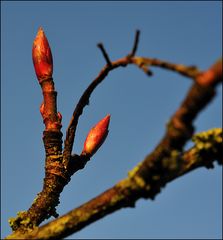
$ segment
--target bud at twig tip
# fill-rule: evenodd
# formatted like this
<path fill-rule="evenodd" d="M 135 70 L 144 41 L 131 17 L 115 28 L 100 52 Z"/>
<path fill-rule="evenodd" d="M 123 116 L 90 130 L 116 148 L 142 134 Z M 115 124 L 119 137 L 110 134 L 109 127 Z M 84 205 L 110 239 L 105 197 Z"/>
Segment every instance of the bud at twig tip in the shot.
<path fill-rule="evenodd" d="M 38 30 L 36 37 L 33 43 L 32 53 L 32 57 L 35 70 L 38 79 L 41 83 L 41 80 L 52 77 L 53 69 L 53 60 L 51 50 L 49 44 L 42 27 L 41 26 Z"/>
<path fill-rule="evenodd" d="M 98 150 L 105 140 L 108 134 L 108 128 L 110 120 L 110 114 L 108 114 L 95 125 L 89 132 L 87 136 L 85 141 L 83 150 L 82 151 L 82 155 L 86 155 L 91 156 L 96 153 L 97 149 Z"/>

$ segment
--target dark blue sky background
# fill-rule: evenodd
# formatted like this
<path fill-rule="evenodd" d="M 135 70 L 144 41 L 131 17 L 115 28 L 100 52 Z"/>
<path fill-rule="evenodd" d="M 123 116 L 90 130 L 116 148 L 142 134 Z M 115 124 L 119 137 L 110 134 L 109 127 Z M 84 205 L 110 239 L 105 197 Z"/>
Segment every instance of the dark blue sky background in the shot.
<path fill-rule="evenodd" d="M 18 211 L 26 210 L 42 187 L 42 181 L 44 174 L 44 150 L 42 142 L 42 132 L 44 128 L 39 110 L 42 100 L 41 91 L 34 72 L 31 56 L 32 43 L 36 35 L 39 26 L 43 27 L 51 46 L 54 62 L 54 80 L 58 95 L 58 109 L 63 115 L 63 130 L 64 135 L 75 105 L 86 87 L 96 76 L 105 63 L 101 53 L 95 44 L 102 41 L 112 60 L 125 56 L 131 49 L 136 28 L 142 31 L 137 55 L 158 58 L 188 65 L 196 65 L 202 69 L 206 69 L 221 56 L 222 48 L 221 2 L 214 1 L 162 2 L 142 2 L 138 1 L 128 2 L 46 2 L 15 2 L 1 2 L 1 126 L 1 181 L 1 238 L 10 233 L 10 228 L 7 222 L 9 217 L 14 217 Z M 86 107 L 80 119 L 75 140 L 74 151 L 80 153 L 87 133 L 91 127 L 108 113 L 111 114 L 110 130 L 108 138 L 102 147 L 82 171 L 78 172 L 62 193 L 58 213 L 63 214 L 99 194 L 126 176 L 128 172 L 152 150 L 164 133 L 166 124 L 183 99 L 191 84 L 191 80 L 167 71 L 153 68 L 154 76 L 150 78 L 134 66 L 130 66 L 112 72 L 93 94 L 90 101 L 90 106 Z M 167 185 L 154 201 L 148 200 L 138 200 L 135 209 L 124 209 L 106 217 L 75 234 L 72 238 L 204 238 L 220 239 L 222 230 L 222 168 L 216 165 L 213 170 L 199 169 Z M 217 90 L 218 96 L 198 117 L 195 122 L 197 132 L 221 126 L 222 91 L 220 86 Z"/>

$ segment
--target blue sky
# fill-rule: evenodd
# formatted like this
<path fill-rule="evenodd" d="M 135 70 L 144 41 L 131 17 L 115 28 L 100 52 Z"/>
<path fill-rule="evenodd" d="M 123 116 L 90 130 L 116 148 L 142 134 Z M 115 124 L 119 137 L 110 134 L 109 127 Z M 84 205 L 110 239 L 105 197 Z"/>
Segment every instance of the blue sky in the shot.
<path fill-rule="evenodd" d="M 63 1 L 17 2 L 1 2 L 1 139 L 1 238 L 11 233 L 7 221 L 9 217 L 14 217 L 18 211 L 26 210 L 41 189 L 44 172 L 44 150 L 42 142 L 42 132 L 44 128 L 39 110 L 42 100 L 41 91 L 34 72 L 31 56 L 32 43 L 36 35 L 39 26 L 43 27 L 50 43 L 54 61 L 54 79 L 58 97 L 58 109 L 63 115 L 63 130 L 64 135 L 75 105 L 86 87 L 96 76 L 105 63 L 101 53 L 95 44 L 102 41 L 111 59 L 115 60 L 126 55 L 132 47 L 135 30 L 140 28 L 141 36 L 137 55 L 158 58 L 188 65 L 196 65 L 202 69 L 206 69 L 221 56 L 222 48 L 221 1 L 155 2 L 126 1 L 120 2 L 69 2 Z M 90 100 L 90 106 L 86 107 L 80 119 L 73 150 L 80 154 L 87 133 L 91 127 L 108 113 L 111 113 L 110 131 L 106 142 L 83 170 L 78 172 L 62 193 L 58 213 L 63 214 L 99 194 L 126 176 L 128 172 L 152 150 L 164 133 L 166 124 L 183 99 L 192 82 L 188 79 L 167 71 L 153 68 L 154 76 L 149 78 L 133 65 L 112 72 L 93 94 Z M 213 170 L 199 169 L 167 185 L 154 201 L 148 200 L 138 200 L 135 209 L 124 209 L 106 217 L 75 234 L 72 238 L 206 238 L 213 239 L 221 238 L 222 226 L 222 168 L 216 165 Z M 221 126 L 222 91 L 220 85 L 217 90 L 218 95 L 214 100 L 198 117 L 195 122 L 197 132 Z"/>

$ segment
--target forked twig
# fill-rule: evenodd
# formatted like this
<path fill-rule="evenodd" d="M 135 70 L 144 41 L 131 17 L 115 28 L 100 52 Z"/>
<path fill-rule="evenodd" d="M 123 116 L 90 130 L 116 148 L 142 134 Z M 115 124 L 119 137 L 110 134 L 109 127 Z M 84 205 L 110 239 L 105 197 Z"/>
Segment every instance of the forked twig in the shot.
<path fill-rule="evenodd" d="M 64 151 L 62 152 L 60 125 L 61 117 L 59 113 L 46 130 L 51 129 L 44 132 L 44 140 L 47 158 L 46 165 L 46 169 L 50 176 L 46 175 L 43 190 L 31 207 L 28 212 L 21 213 L 17 218 L 13 220 L 16 232 L 9 236 L 8 239 L 23 238 L 29 238 L 48 239 L 58 237 L 64 237 L 78 230 L 100 218 L 122 207 L 134 206 L 135 201 L 140 198 L 154 198 L 165 184 L 174 179 L 200 166 L 212 167 L 212 162 L 216 159 L 222 164 L 222 146 L 222 139 L 219 146 L 219 132 L 210 133 L 218 135 L 213 143 L 213 149 L 204 149 L 208 154 L 194 161 L 196 147 L 187 152 L 182 155 L 182 149 L 187 140 L 191 138 L 194 131 L 193 122 L 197 115 L 214 97 L 216 85 L 222 81 L 222 60 L 218 61 L 206 71 L 200 72 L 196 67 L 187 67 L 183 65 L 171 63 L 156 59 L 140 57 L 135 56 L 138 45 L 140 32 L 137 30 L 132 51 L 125 57 L 111 62 L 107 53 L 104 48 L 103 44 L 98 44 L 107 63 L 107 65 L 100 71 L 98 75 L 91 83 L 84 92 L 75 108 L 67 130 L 64 145 Z M 79 118 L 82 113 L 85 106 L 88 105 L 90 97 L 95 89 L 106 77 L 110 71 L 119 67 L 124 67 L 129 64 L 134 64 L 148 73 L 148 67 L 153 66 L 159 67 L 174 71 L 195 80 L 185 99 L 170 120 L 165 134 L 163 138 L 154 150 L 134 169 L 129 174 L 129 176 L 101 195 L 58 219 L 39 228 L 34 228 L 31 233 L 23 234 L 26 228 L 38 226 L 42 221 L 51 215 L 56 215 L 55 208 L 59 201 L 59 196 L 65 186 L 69 181 L 73 173 L 84 167 L 89 158 L 81 155 L 71 155 L 76 130 Z M 43 206 L 47 202 L 47 209 Z M 47 113 L 43 113 L 43 118 L 46 114 Z M 55 152 L 54 144 L 57 150 Z M 54 90 L 51 85 L 51 90 Z M 50 139 L 49 144 L 47 139 Z M 63 228 L 60 226 L 67 226 Z"/>

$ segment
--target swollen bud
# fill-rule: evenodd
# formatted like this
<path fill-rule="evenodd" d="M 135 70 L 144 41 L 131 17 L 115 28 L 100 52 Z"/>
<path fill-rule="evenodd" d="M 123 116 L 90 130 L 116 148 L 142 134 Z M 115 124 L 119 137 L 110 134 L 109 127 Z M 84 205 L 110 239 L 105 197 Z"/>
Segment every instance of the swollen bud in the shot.
<path fill-rule="evenodd" d="M 85 141 L 83 150 L 82 151 L 82 155 L 86 155 L 90 157 L 95 154 L 97 150 L 98 150 L 105 140 L 108 134 L 108 128 L 110 120 L 110 115 L 108 115 L 105 117 L 96 124 L 89 132 L 87 136 Z"/>
<path fill-rule="evenodd" d="M 43 118 L 44 118 L 44 102 L 42 102 L 42 104 L 40 106 L 40 112 Z"/>
<path fill-rule="evenodd" d="M 53 69 L 53 60 L 50 47 L 47 39 L 42 28 L 40 27 L 38 31 L 37 35 L 33 43 L 32 53 L 32 57 L 35 70 L 38 80 L 40 81 L 43 79 L 52 77 Z"/>

